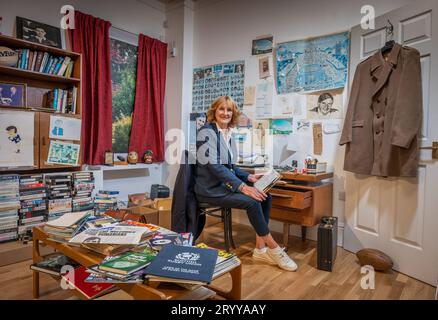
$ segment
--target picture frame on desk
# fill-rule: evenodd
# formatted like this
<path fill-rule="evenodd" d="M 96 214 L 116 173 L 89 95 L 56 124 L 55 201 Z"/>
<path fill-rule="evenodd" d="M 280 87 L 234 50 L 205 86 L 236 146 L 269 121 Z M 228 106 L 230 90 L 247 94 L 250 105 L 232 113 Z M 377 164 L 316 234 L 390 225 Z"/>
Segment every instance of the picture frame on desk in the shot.
<path fill-rule="evenodd" d="M 59 28 L 39 22 L 35 21 L 25 18 L 16 16 L 16 28 L 17 38 L 29 41 L 40 44 L 54 47 L 62 49 L 61 30 Z"/>
<path fill-rule="evenodd" d="M 26 107 L 26 99 L 27 83 L 22 83 L 12 82 L 0 81 L 0 106 L 7 107 Z"/>

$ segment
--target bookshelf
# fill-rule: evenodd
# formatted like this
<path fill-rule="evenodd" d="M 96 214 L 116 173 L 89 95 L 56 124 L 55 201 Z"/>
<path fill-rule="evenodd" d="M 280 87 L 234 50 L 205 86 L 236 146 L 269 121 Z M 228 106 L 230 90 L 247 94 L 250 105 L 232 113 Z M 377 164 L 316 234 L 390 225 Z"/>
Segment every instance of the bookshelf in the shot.
<path fill-rule="evenodd" d="M 4 106 L 0 105 L 0 111 L 3 110 L 25 112 L 34 112 L 35 116 L 34 124 L 35 128 L 34 133 L 34 165 L 27 167 L 2 167 L 0 164 L 0 173 L 15 172 L 50 172 L 53 170 L 64 169 L 79 170 L 82 164 L 82 150 L 80 150 L 79 161 L 76 166 L 55 164 L 48 164 L 47 160 L 51 138 L 49 138 L 50 122 L 51 114 L 68 118 L 82 119 L 81 92 L 81 71 L 82 63 L 80 54 L 73 52 L 35 43 L 28 41 L 4 35 L 0 35 L 0 46 L 4 46 L 14 50 L 25 49 L 35 52 L 47 53 L 54 57 L 69 57 L 73 63 L 72 73 L 70 77 L 7 66 L 0 66 L 0 82 L 22 83 L 26 84 L 26 104 L 18 106 Z M 75 101 L 75 108 L 74 113 L 64 113 L 58 112 L 51 107 L 47 107 L 47 97 L 53 89 L 72 90 L 73 86 L 77 88 L 77 95 Z M 80 144 L 80 141 L 70 141 L 62 140 L 65 142 Z"/>

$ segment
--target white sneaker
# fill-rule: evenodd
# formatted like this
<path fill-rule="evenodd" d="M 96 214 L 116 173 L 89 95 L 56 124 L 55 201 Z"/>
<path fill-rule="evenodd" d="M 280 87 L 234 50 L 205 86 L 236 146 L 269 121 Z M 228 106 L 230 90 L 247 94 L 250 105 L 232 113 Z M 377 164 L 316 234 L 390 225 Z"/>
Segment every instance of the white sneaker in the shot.
<path fill-rule="evenodd" d="M 270 264 L 271 265 L 276 265 L 277 263 L 269 256 L 267 252 L 267 248 L 266 247 L 262 249 L 254 249 L 252 257 L 254 260 Z"/>
<path fill-rule="evenodd" d="M 275 261 L 278 266 L 283 269 L 289 271 L 296 271 L 298 267 L 296 263 L 292 260 L 282 248 L 278 247 L 273 249 L 268 248 L 267 253 L 272 260 Z"/>

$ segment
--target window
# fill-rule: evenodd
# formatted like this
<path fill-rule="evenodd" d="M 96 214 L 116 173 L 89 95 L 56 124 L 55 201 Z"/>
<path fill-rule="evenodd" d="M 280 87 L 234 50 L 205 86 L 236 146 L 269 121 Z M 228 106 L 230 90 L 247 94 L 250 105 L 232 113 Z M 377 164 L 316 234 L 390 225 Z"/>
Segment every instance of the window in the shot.
<path fill-rule="evenodd" d="M 114 153 L 128 153 L 128 148 L 132 122 L 132 114 L 134 105 L 136 81 L 137 56 L 138 52 L 137 39 L 130 34 L 127 35 L 122 33 L 126 33 L 111 27 L 110 34 L 111 38 L 110 41 L 111 47 L 110 51 L 111 59 L 112 105 L 112 148 Z"/>

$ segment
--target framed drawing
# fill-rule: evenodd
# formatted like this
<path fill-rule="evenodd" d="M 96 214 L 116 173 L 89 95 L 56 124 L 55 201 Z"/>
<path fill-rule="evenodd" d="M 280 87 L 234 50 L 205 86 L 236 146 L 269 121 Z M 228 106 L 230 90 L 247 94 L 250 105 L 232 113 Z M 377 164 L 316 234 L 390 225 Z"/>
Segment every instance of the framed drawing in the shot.
<path fill-rule="evenodd" d="M 42 23 L 38 22 L 25 18 L 17 16 L 16 21 L 17 38 L 21 39 L 26 40 L 40 44 L 60 48 L 62 49 L 61 32 L 59 28 Z"/>

